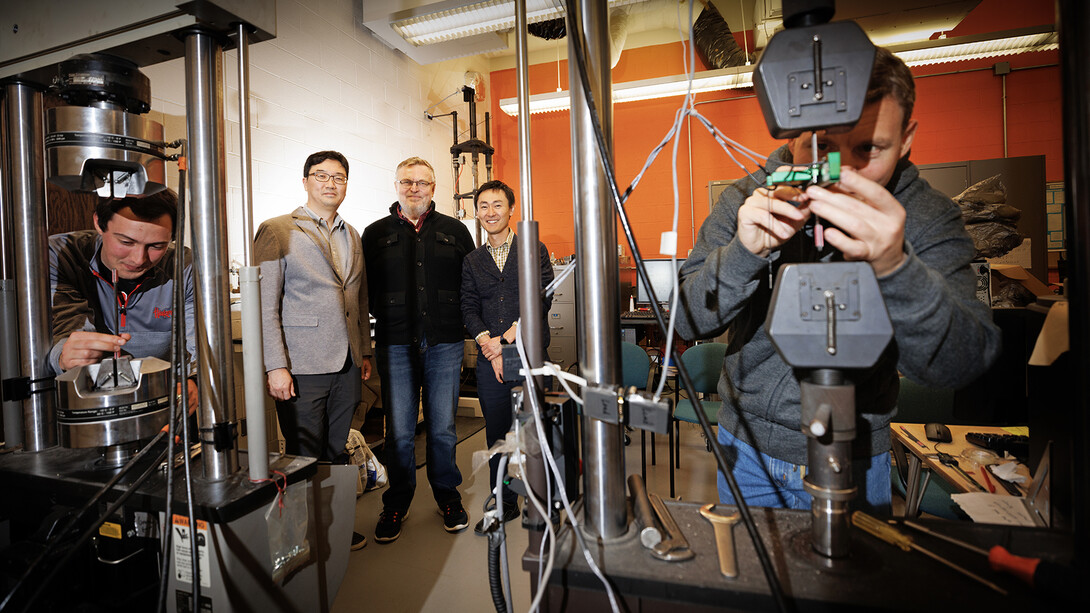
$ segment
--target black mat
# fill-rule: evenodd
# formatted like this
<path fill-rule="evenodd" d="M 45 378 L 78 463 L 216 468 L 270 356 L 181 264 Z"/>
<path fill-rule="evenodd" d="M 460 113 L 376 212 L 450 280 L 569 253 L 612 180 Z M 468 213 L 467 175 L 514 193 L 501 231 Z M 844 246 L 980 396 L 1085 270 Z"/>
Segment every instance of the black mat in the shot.
<path fill-rule="evenodd" d="M 483 417 L 475 417 L 455 416 L 455 426 L 458 444 L 480 431 L 485 427 L 485 421 Z M 420 432 L 415 438 L 415 455 L 417 463 L 417 468 L 423 467 L 426 463 L 426 436 L 421 423 L 420 428 Z"/>

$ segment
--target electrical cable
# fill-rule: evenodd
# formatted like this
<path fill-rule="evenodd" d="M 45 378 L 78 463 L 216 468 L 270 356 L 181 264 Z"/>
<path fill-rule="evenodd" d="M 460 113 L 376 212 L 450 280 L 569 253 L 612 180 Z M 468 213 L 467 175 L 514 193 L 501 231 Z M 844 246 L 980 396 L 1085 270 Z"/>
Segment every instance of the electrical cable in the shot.
<path fill-rule="evenodd" d="M 564 487 L 558 487 L 560 497 L 572 526 L 572 532 L 592 573 L 599 579 L 606 591 L 613 613 L 620 612 L 614 588 L 595 562 L 580 530 L 577 517 L 573 510 Z M 542 454 L 549 468 L 562 484 L 563 476 L 557 466 L 544 430 L 542 413 L 542 409 L 539 405 L 533 377 L 527 376 L 525 382 L 524 399 L 529 398 L 531 409 Z M 529 362 L 521 335 L 516 335 L 516 346 L 525 369 L 529 371 Z M 543 589 L 539 582 L 539 592 Z"/>
<path fill-rule="evenodd" d="M 198 548 L 197 529 L 194 512 L 194 501 L 190 455 L 189 450 L 189 411 L 188 394 L 182 394 L 182 414 L 181 419 L 184 448 L 183 472 L 185 481 L 187 520 L 189 524 L 190 538 L 191 575 L 193 590 L 193 610 L 200 611 L 200 575 Z M 175 273 L 174 296 L 176 312 L 174 320 L 184 326 L 185 318 L 184 244 L 176 244 L 177 255 L 175 262 Z M 179 186 L 179 199 L 176 223 L 179 235 L 184 237 L 185 201 L 183 197 L 185 192 L 184 181 Z M 185 333 L 175 338 L 175 350 L 180 358 L 185 355 Z M 173 509 L 169 506 L 166 510 L 168 528 L 173 524 Z M 183 372 L 185 360 L 181 358 L 175 366 L 179 372 Z M 182 153 L 187 153 L 184 144 Z"/>
<path fill-rule="evenodd" d="M 12 603 L 14 596 L 42 562 L 52 554 L 62 540 L 75 526 L 80 519 L 92 508 L 142 459 L 148 454 L 153 446 L 163 437 L 165 433 L 160 433 L 146 445 L 90 498 L 67 522 L 64 527 L 53 533 L 53 537 L 43 550 L 30 564 L 0 604 L 0 611 L 6 610 L 7 606 Z"/>
<path fill-rule="evenodd" d="M 576 57 L 576 64 L 594 133 L 598 154 L 622 227 L 633 253 L 638 275 L 652 296 L 651 309 L 659 326 L 664 331 L 667 327 L 648 278 L 616 181 L 616 176 L 594 100 L 586 65 L 585 41 L 581 32 L 569 25 L 569 32 Z M 787 606 L 783 592 L 771 560 L 758 531 L 754 520 L 734 478 L 722 447 L 717 441 L 699 398 L 693 398 L 695 412 L 715 457 L 718 469 L 722 473 L 735 500 L 743 522 L 751 539 L 778 610 L 786 612 Z M 671 353 L 683 383 L 688 389 L 695 389 L 688 372 L 680 360 L 680 354 L 674 346 Z M 566 13 L 570 19 L 573 13 L 570 4 Z"/>
<path fill-rule="evenodd" d="M 174 443 L 176 436 L 176 423 L 178 419 L 184 420 L 188 419 L 187 405 L 188 391 L 188 382 L 186 388 L 172 396 L 170 406 L 171 417 L 168 423 L 168 446 L 164 525 L 160 527 L 162 541 L 160 579 L 157 613 L 165 611 L 169 574 L 170 546 L 172 538 L 172 518 L 174 477 Z M 175 387 L 187 380 L 180 377 L 181 370 L 179 366 L 184 360 L 184 294 L 177 289 L 184 284 L 184 226 L 176 220 L 174 231 L 175 253 L 173 305 L 173 313 L 182 313 L 183 317 L 174 317 L 171 328 L 172 335 L 171 352 L 172 373 Z M 175 146 L 182 149 L 178 162 L 178 180 L 177 207 L 180 212 L 185 207 L 187 167 L 187 140 L 180 139 Z M 182 451 L 185 463 L 189 461 L 189 438 L 182 441 Z M 179 417 L 179 403 L 182 411 Z"/>
<path fill-rule="evenodd" d="M 124 492 L 89 526 L 84 530 L 74 543 L 70 545 L 64 557 L 50 568 L 49 572 L 37 587 L 23 607 L 22 612 L 32 611 L 31 607 L 60 570 L 64 568 L 80 551 L 83 546 L 96 532 L 98 528 L 124 504 L 140 487 L 149 476 L 158 470 L 158 466 L 166 453 L 165 449 Z M 165 432 L 160 432 L 144 449 L 142 453 L 149 450 L 165 436 Z M 132 458 L 134 464 L 138 457 L 142 459 L 146 454 Z"/>
<path fill-rule="evenodd" d="M 544 292 L 545 297 L 552 296 L 557 288 L 575 271 L 577 262 L 574 260 L 560 270 L 562 271 L 554 277 L 553 281 L 548 284 L 545 289 Z"/>

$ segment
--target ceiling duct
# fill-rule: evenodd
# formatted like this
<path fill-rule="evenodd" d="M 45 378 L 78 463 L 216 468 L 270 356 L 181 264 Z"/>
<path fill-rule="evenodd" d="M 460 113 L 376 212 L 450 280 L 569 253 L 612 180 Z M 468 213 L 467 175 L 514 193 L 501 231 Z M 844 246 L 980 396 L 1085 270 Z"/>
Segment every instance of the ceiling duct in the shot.
<path fill-rule="evenodd" d="M 714 6 L 709 5 L 705 7 L 693 25 L 693 36 L 695 44 L 708 68 L 717 69 L 743 65 L 747 62 L 746 54 L 739 46 L 726 21 Z"/>

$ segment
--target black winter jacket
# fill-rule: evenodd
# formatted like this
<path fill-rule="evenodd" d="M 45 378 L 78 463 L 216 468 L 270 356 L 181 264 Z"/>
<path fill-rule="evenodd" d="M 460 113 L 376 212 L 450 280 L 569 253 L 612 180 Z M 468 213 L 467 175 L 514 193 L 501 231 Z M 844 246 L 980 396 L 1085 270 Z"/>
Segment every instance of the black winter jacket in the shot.
<path fill-rule="evenodd" d="M 438 213 L 433 201 L 418 234 L 413 226 L 398 215 L 398 202 L 390 206 L 390 214 L 369 225 L 364 231 L 362 239 L 367 271 L 368 293 L 371 313 L 377 320 L 375 339 L 377 346 L 419 344 L 422 333 L 428 344 L 460 342 L 465 339 L 460 304 L 460 294 L 463 258 L 475 248 L 467 227 L 454 218 Z"/>

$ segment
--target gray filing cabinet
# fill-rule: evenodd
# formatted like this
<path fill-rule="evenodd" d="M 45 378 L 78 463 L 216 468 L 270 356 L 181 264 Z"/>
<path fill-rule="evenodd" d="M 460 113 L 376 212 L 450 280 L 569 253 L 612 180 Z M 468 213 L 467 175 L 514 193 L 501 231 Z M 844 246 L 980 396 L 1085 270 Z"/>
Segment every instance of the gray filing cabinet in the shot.
<path fill-rule="evenodd" d="M 555 291 L 552 305 L 548 315 L 548 322 L 550 333 L 550 344 L 547 350 L 550 361 L 566 370 L 577 361 L 576 328 L 575 279 L 576 273 L 572 273 Z M 554 276 L 560 274 L 563 268 L 554 268 Z"/>

